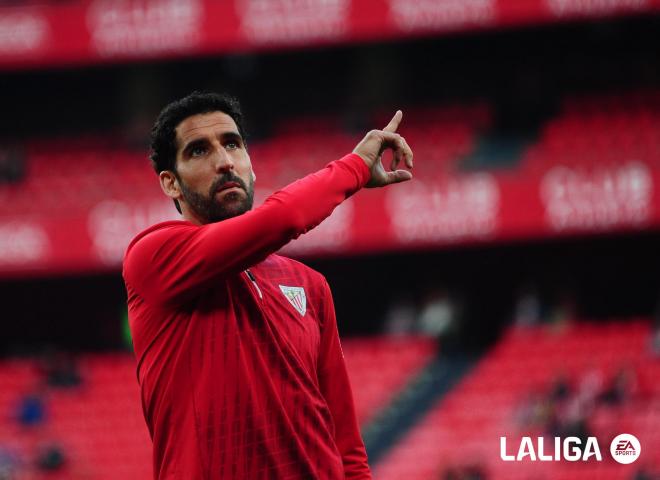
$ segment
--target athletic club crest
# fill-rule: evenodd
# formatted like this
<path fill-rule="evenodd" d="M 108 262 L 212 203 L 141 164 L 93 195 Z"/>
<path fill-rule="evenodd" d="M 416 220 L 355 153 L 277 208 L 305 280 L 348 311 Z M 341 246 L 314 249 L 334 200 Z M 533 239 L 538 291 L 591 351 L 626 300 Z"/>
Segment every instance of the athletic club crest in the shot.
<path fill-rule="evenodd" d="M 282 292 L 287 299 L 296 310 L 303 316 L 305 315 L 306 311 L 306 295 L 305 291 L 303 287 L 294 287 L 279 285 Z"/>

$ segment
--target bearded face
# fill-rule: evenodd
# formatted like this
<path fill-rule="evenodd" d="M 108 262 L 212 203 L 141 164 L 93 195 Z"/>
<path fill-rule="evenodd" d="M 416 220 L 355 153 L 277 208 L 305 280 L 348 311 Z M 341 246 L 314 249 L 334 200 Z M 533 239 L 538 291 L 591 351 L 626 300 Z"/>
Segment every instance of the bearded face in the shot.
<path fill-rule="evenodd" d="M 252 209 L 254 196 L 254 174 L 245 143 L 233 119 L 223 112 L 210 112 L 191 116 L 183 120 L 176 128 L 177 153 L 174 168 L 160 173 L 161 185 L 165 193 L 176 201 L 185 219 L 197 224 L 215 223 L 244 213 Z"/>
<path fill-rule="evenodd" d="M 199 193 L 195 191 L 179 178 L 179 183 L 184 199 L 197 216 L 205 223 L 214 223 L 243 214 L 252 209 L 254 198 L 254 181 L 251 177 L 248 184 L 233 172 L 228 172 L 216 179 L 206 193 Z"/>

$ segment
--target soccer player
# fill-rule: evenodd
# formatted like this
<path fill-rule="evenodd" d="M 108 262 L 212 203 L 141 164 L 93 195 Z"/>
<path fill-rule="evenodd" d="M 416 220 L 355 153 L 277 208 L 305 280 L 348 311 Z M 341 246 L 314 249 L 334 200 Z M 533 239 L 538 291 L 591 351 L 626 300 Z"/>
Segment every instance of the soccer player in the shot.
<path fill-rule="evenodd" d="M 123 269 L 144 414 L 153 442 L 153 466 L 155 479 L 371 479 L 364 445 L 358 429 L 351 390 L 337 331 L 333 300 L 324 276 L 296 261 L 274 254 L 277 250 L 323 221 L 342 201 L 363 187 L 381 187 L 413 178 L 409 170 L 396 168 L 402 163 L 412 169 L 412 151 L 396 130 L 403 114 L 398 111 L 384 130 L 369 132 L 353 152 L 271 195 L 260 208 L 252 209 L 255 176 L 245 141 L 242 115 L 237 100 L 222 95 L 194 93 L 165 107 L 152 129 L 151 159 L 164 193 L 172 199 L 185 220 L 159 223 L 138 234 L 127 249 Z M 391 172 L 384 169 L 380 157 L 385 149 L 393 150 Z"/>

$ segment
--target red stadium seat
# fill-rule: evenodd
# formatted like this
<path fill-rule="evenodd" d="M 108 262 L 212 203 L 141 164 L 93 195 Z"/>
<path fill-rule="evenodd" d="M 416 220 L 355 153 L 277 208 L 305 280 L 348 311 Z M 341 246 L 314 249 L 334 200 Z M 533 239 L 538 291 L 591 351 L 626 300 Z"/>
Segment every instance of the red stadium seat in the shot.
<path fill-rule="evenodd" d="M 469 464 L 475 461 L 489 473 L 488 478 L 494 480 L 538 478 L 574 480 L 587 478 L 610 479 L 628 479 L 631 472 L 609 458 L 609 440 L 617 433 L 633 432 L 641 441 L 648 463 L 660 467 L 660 434 L 655 427 L 660 419 L 660 387 L 657 380 L 660 369 L 660 360 L 649 352 L 650 321 L 635 321 L 603 323 L 578 323 L 559 333 L 540 327 L 522 329 L 512 328 L 461 383 L 435 406 L 375 468 L 375 477 L 383 480 L 398 479 L 430 480 L 441 478 L 445 469 Z M 629 365 L 639 377 L 639 392 L 623 407 L 598 406 L 589 420 L 589 427 L 593 435 L 604 437 L 599 443 L 604 462 L 566 462 L 503 462 L 499 456 L 499 437 L 504 435 L 519 442 L 522 435 L 539 436 L 542 432 L 532 428 L 528 433 L 519 422 L 520 409 L 533 392 L 548 391 L 559 374 L 568 372 L 571 381 L 576 381 L 593 367 L 601 371 L 606 382 L 621 368 Z M 642 384 L 648 383 L 651 392 L 645 393 Z"/>
<path fill-rule="evenodd" d="M 43 425 L 30 429 L 20 427 L 11 414 L 18 404 L 21 394 L 29 392 L 42 382 L 34 363 L 26 360 L 0 362 L 0 435 L 0 446 L 10 446 L 20 450 L 25 458 L 33 456 L 41 443 L 46 440 L 55 440 L 63 446 L 73 468 L 54 478 L 78 478 L 74 472 L 86 472 L 81 478 L 107 479 L 128 478 L 138 480 L 151 478 L 151 445 L 141 408 L 140 396 L 135 374 L 135 360 L 131 354 L 89 354 L 79 359 L 79 368 L 84 381 L 79 387 L 68 389 L 46 390 L 47 416 Z M 424 365 L 434 357 L 436 350 L 435 342 L 424 338 L 391 339 L 387 338 L 347 339 L 343 345 L 352 382 L 358 415 L 361 421 L 366 421 L 391 400 Z"/>
<path fill-rule="evenodd" d="M 105 199 L 114 198 L 128 200 L 161 199 L 162 195 L 155 176 L 147 160 L 147 153 L 116 147 L 113 137 L 102 138 L 34 140 L 26 148 L 27 162 L 26 177 L 18 185 L 0 185 L 0 216 L 19 216 L 42 215 L 49 217 L 85 215 L 91 207 Z M 273 191 L 321 167 L 338 156 L 351 151 L 361 137 L 343 132 L 339 119 L 328 117 L 289 119 L 276 129 L 273 137 L 249 146 L 260 188 Z M 455 168 L 462 156 L 468 153 L 476 142 L 477 132 L 488 124 L 490 115 L 486 104 L 426 108 L 416 112 L 413 108 L 407 118 L 405 134 L 419 156 L 426 160 L 415 167 L 428 178 L 443 176 Z"/>

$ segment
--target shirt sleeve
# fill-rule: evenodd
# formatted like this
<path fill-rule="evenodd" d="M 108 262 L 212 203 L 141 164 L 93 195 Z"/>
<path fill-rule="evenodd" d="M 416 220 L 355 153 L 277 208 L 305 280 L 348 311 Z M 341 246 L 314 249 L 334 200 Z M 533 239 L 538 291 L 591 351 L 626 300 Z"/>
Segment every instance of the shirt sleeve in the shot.
<path fill-rule="evenodd" d="M 323 309 L 324 313 L 318 371 L 320 389 L 329 407 L 333 418 L 335 429 L 335 441 L 342 457 L 346 480 L 357 480 L 372 479 L 365 447 L 361 436 L 356 416 L 352 391 L 339 338 L 332 295 L 328 284 L 324 280 L 325 286 L 324 305 Z"/>
<path fill-rule="evenodd" d="M 163 304 L 180 304 L 192 298 L 207 288 L 210 282 L 227 273 L 239 271 L 257 263 L 276 251 L 293 239 L 313 228 L 332 213 L 335 207 L 366 184 L 370 177 L 370 171 L 365 162 L 356 154 L 350 154 L 340 159 L 330 163 L 324 168 L 297 181 L 268 197 L 262 206 L 246 213 L 220 222 L 199 226 L 184 222 L 177 222 L 155 230 L 133 241 L 127 251 L 124 261 L 124 279 L 145 301 Z"/>

